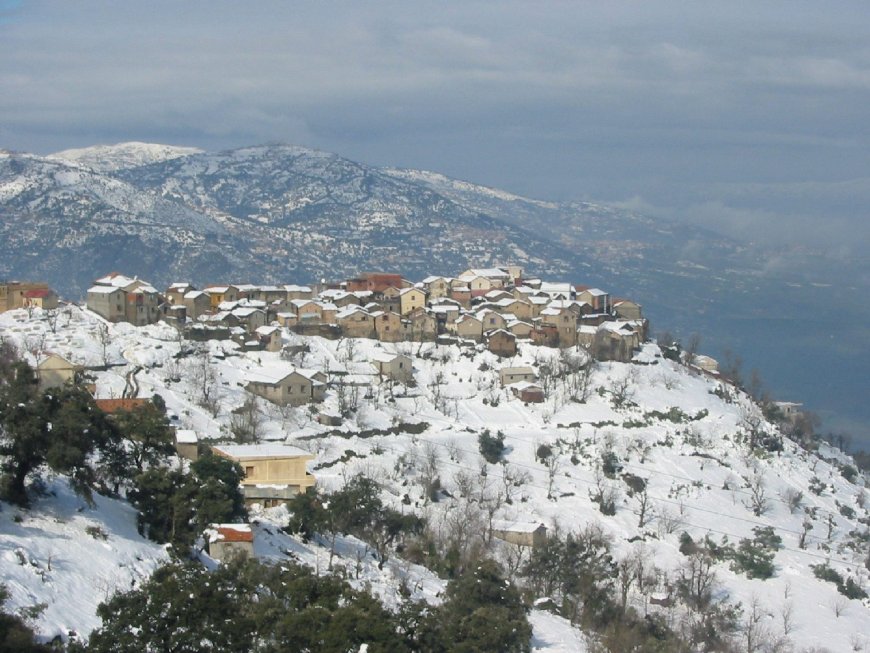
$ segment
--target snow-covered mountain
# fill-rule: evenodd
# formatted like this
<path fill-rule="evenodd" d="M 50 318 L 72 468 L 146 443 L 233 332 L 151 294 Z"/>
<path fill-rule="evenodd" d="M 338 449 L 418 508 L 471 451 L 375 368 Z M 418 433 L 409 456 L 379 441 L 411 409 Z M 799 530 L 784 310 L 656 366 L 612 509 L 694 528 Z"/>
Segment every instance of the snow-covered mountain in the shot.
<path fill-rule="evenodd" d="M 744 625 L 755 609 L 759 633 L 782 642 L 783 650 L 859 651 L 870 642 L 870 601 L 843 597 L 834 584 L 816 576 L 813 566 L 824 565 L 868 589 L 868 502 L 843 453 L 824 447 L 810 453 L 787 439 L 761 456 L 749 452 L 746 442 L 750 427 L 763 438 L 780 439 L 776 425 L 767 422 L 747 396 L 715 378 L 695 372 L 662 357 L 657 347 L 648 343 L 631 363 L 601 363 L 593 370 L 586 402 L 573 401 L 569 385 L 556 381 L 545 404 L 524 404 L 498 384 L 498 369 L 505 365 L 528 365 L 539 371 L 559 355 L 556 350 L 523 344 L 517 357 L 502 361 L 487 351 L 432 344 L 389 344 L 363 339 L 335 341 L 305 337 L 304 367 L 328 371 L 332 380 L 348 370 L 372 384 L 350 417 L 339 427 L 318 425 L 307 407 L 284 410 L 263 401 L 258 407 L 260 437 L 302 446 L 316 456 L 312 469 L 322 490 L 337 490 L 352 474 L 363 473 L 383 483 L 383 501 L 426 518 L 434 533 L 474 527 L 485 504 L 495 519 L 546 523 L 551 530 L 576 531 L 596 524 L 610 541 L 617 561 L 641 555 L 653 580 L 646 587 L 629 586 L 627 601 L 641 614 L 657 614 L 677 625 L 686 609 L 653 604 L 667 594 L 685 560 L 686 537 L 735 546 L 767 527 L 781 539 L 771 579 L 752 578 L 727 559 L 714 564 L 718 597 L 742 604 Z M 32 510 L 16 512 L 4 505 L 0 518 L 0 567 L 4 578 L 13 578 L 12 607 L 49 603 L 37 626 L 47 636 L 66 628 L 85 632 L 95 624 L 89 609 L 104 596 L 82 598 L 70 580 L 98 567 L 122 585 L 145 573 L 162 555 L 133 535 L 131 511 L 101 499 L 96 509 L 74 514 L 68 491 L 56 481 L 57 498 L 41 500 Z M 141 397 L 160 393 L 177 424 L 209 438 L 228 438 L 233 412 L 249 398 L 243 387 L 247 375 L 264 367 L 292 364 L 269 352 L 242 352 L 231 342 L 209 342 L 219 398 L 216 416 L 197 405 L 198 388 L 186 376 L 183 346 L 172 328 L 162 324 L 143 328 L 109 324 L 113 356 L 122 356 L 128 363 L 95 374 L 99 396 L 120 396 L 134 367 Z M 11 311 L 0 316 L 1 333 L 26 349 L 37 339 L 44 349 L 67 355 L 100 351 L 96 316 L 73 306 L 54 334 L 40 312 Z M 395 588 L 404 579 L 418 598 L 435 602 L 444 583 L 429 571 L 396 558 L 382 570 L 359 554 L 362 544 L 350 538 L 340 541 L 339 556 L 350 567 L 364 565 L 355 582 L 370 583 L 388 605 L 400 600 Z M 273 560 L 289 554 L 320 570 L 329 552 L 315 542 L 307 544 L 278 530 L 287 514 L 279 508 L 258 514 L 256 554 Z M 563 618 L 537 609 L 532 614 L 535 651 L 584 651 L 583 636 Z M 403 352 L 413 358 L 415 385 L 391 388 L 379 383 L 367 361 L 383 350 Z M 478 437 L 485 431 L 504 436 L 503 462 L 487 464 L 479 454 Z M 85 524 L 101 525 L 110 537 L 85 551 L 74 543 Z M 322 409 L 338 411 L 338 387 L 332 386 Z M 508 561 L 515 551 L 496 543 L 491 554 Z M 51 573 L 45 573 L 46 557 L 57 551 Z M 432 501 L 433 472 L 440 489 Z M 602 496 L 612 503 L 612 510 L 603 510 Z"/>
<path fill-rule="evenodd" d="M 468 267 L 513 262 L 524 266 L 528 274 L 593 285 L 642 302 L 654 326 L 682 333 L 703 332 L 714 357 L 728 349 L 741 352 L 748 366 L 757 366 L 779 396 L 810 403 L 813 409 L 846 417 L 851 423 L 829 428 L 866 427 L 867 404 L 856 390 L 870 361 L 866 330 L 870 315 L 865 305 L 853 299 L 867 294 L 867 272 L 852 273 L 804 251 L 789 256 L 737 243 L 702 230 L 602 204 L 540 201 L 427 172 L 367 166 L 329 153 L 288 145 L 268 145 L 218 152 L 149 144 L 124 144 L 42 156 L 0 151 L 0 278 L 45 280 L 67 298 L 81 298 L 94 279 L 117 269 L 146 278 L 160 288 L 180 279 L 202 284 L 226 282 L 307 283 L 324 279 L 338 280 L 368 270 L 396 271 L 417 280 L 428 274 L 453 274 Z M 831 315 L 838 316 L 835 341 L 831 341 Z M 819 375 L 827 380 L 823 388 L 816 387 Z"/>
<path fill-rule="evenodd" d="M 113 172 L 172 159 L 202 152 L 199 148 L 184 147 L 138 142 L 133 141 L 111 145 L 101 145 L 82 148 L 65 150 L 52 154 L 47 157 L 73 162 L 100 172 Z"/>

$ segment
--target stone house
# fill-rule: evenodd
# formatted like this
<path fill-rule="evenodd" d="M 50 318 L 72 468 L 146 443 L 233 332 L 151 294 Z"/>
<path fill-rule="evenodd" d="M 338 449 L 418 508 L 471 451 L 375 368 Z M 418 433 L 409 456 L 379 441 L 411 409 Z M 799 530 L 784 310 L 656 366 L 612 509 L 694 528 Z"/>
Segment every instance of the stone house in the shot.
<path fill-rule="evenodd" d="M 577 314 L 569 308 L 551 308 L 549 307 L 540 312 L 540 320 L 543 325 L 548 325 L 556 329 L 558 342 L 558 347 L 569 347 L 576 344 L 577 326 Z"/>
<path fill-rule="evenodd" d="M 473 315 L 481 322 L 483 331 L 488 331 L 498 329 L 504 329 L 506 325 L 506 319 L 501 314 L 489 309 L 482 309 Z"/>
<path fill-rule="evenodd" d="M 292 284 L 288 284 L 283 287 L 286 294 L 285 301 L 289 302 L 293 300 L 302 299 L 313 299 L 313 290 L 311 287 Z"/>
<path fill-rule="evenodd" d="M 470 304 L 472 296 L 472 291 L 468 286 L 463 284 L 464 285 L 451 286 L 448 297 L 458 303 L 462 306 L 468 308 Z"/>
<path fill-rule="evenodd" d="M 402 354 L 392 354 L 385 352 L 377 352 L 371 357 L 371 362 L 377 374 L 382 378 L 407 383 L 413 379 L 413 374 L 412 361 L 409 357 Z"/>
<path fill-rule="evenodd" d="M 612 307 L 613 311 L 619 318 L 627 320 L 638 320 L 643 319 L 642 314 L 642 309 L 641 305 L 631 300 L 625 299 L 614 299 Z"/>
<path fill-rule="evenodd" d="M 314 459 L 313 455 L 296 447 L 275 443 L 250 445 L 214 445 L 212 449 L 213 453 L 237 462 L 244 471 L 245 476 L 241 483 L 246 504 L 260 503 L 265 507 L 280 505 L 299 493 L 303 493 L 315 485 L 315 477 L 307 471 L 307 463 Z"/>
<path fill-rule="evenodd" d="M 433 276 L 429 276 L 422 281 L 423 288 L 427 292 L 430 299 L 431 300 L 448 296 L 450 285 L 450 279 L 445 277 Z"/>
<path fill-rule="evenodd" d="M 39 308 L 45 310 L 52 310 L 58 308 L 59 302 L 58 296 L 54 291 L 49 288 L 44 288 L 40 289 L 31 289 L 27 290 L 22 293 L 23 308 Z"/>
<path fill-rule="evenodd" d="M 403 337 L 405 340 L 418 341 L 430 341 L 435 339 L 438 333 L 438 324 L 435 315 L 423 308 L 418 308 L 411 312 L 402 322 L 404 332 Z"/>
<path fill-rule="evenodd" d="M 375 320 L 369 312 L 360 306 L 356 305 L 351 305 L 339 310 L 336 314 L 335 321 L 341 330 L 342 334 L 347 337 L 358 338 L 374 338 L 376 335 Z"/>
<path fill-rule="evenodd" d="M 289 368 L 283 365 L 277 365 L 248 372 L 246 389 L 252 393 L 276 404 L 297 406 L 309 403 L 322 401 L 325 394 L 327 376 L 321 372 Z"/>
<path fill-rule="evenodd" d="M 402 323 L 401 316 L 394 312 L 390 311 L 380 311 L 372 314 L 375 321 L 375 327 L 377 339 L 386 342 L 398 342 L 402 340 L 403 336 Z"/>
<path fill-rule="evenodd" d="M 199 440 L 196 431 L 188 429 L 177 429 L 175 433 L 175 449 L 177 454 L 181 457 L 191 461 L 196 461 L 199 455 L 198 452 Z"/>
<path fill-rule="evenodd" d="M 51 353 L 45 359 L 38 363 L 36 370 L 36 375 L 40 392 L 50 388 L 61 387 L 67 383 L 74 383 L 82 369 L 81 366 L 74 364 L 57 354 Z"/>
<path fill-rule="evenodd" d="M 0 313 L 25 306 L 24 298 L 24 294 L 29 291 L 40 290 L 49 290 L 49 286 L 45 283 L 39 282 L 23 282 L 14 281 L 0 283 Z"/>
<path fill-rule="evenodd" d="M 457 336 L 467 339 L 472 339 L 478 341 L 482 339 L 483 331 L 483 324 L 480 319 L 472 315 L 467 314 L 459 317 L 453 324 L 453 329 Z"/>
<path fill-rule="evenodd" d="M 576 295 L 576 300 L 590 304 L 595 312 L 600 313 L 609 313 L 611 310 L 611 302 L 609 293 L 597 288 L 592 288 L 587 286 L 575 285 Z"/>
<path fill-rule="evenodd" d="M 412 287 L 399 290 L 400 312 L 401 315 L 407 315 L 414 311 L 425 307 L 426 303 L 426 295 L 424 291 L 418 288 Z"/>
<path fill-rule="evenodd" d="M 486 334 L 486 341 L 488 349 L 493 353 L 501 357 L 514 357 L 517 353 L 517 344 L 515 335 L 503 329 L 497 329 Z"/>
<path fill-rule="evenodd" d="M 515 320 L 511 321 L 508 321 L 505 328 L 508 331 L 518 338 L 527 339 L 531 338 L 533 327 L 531 323 L 520 320 Z"/>
<path fill-rule="evenodd" d="M 203 289 L 210 299 L 212 309 L 216 310 L 221 303 L 226 302 L 233 302 L 238 301 L 241 297 L 238 286 L 232 285 L 224 286 L 210 286 Z"/>
<path fill-rule="evenodd" d="M 520 381 L 508 386 L 512 394 L 517 398 L 526 403 L 543 403 L 545 399 L 543 388 L 539 385 L 535 383 Z"/>
<path fill-rule="evenodd" d="M 164 295 L 167 302 L 173 305 L 183 304 L 184 296 L 189 292 L 197 290 L 193 284 L 186 282 L 174 282 L 165 290 Z"/>
<path fill-rule="evenodd" d="M 282 329 L 277 326 L 268 326 L 264 325 L 259 327 L 255 331 L 255 335 L 262 346 L 264 350 L 271 352 L 277 352 L 281 351 L 283 345 L 282 338 Z"/>
<path fill-rule="evenodd" d="M 253 532 L 249 524 L 211 524 L 204 533 L 205 542 L 208 555 L 215 560 L 225 561 L 238 556 L 253 557 L 254 550 L 253 545 Z"/>
<path fill-rule="evenodd" d="M 192 290 L 185 293 L 182 298 L 182 302 L 185 308 L 188 317 L 195 320 L 200 316 L 205 314 L 211 310 L 211 300 L 209 295 L 202 291 L 196 290 Z"/>
<path fill-rule="evenodd" d="M 109 286 L 96 285 L 88 289 L 87 294 L 87 308 L 110 322 L 116 323 L 124 321 L 126 317 L 126 294 L 123 289 Z"/>
<path fill-rule="evenodd" d="M 504 367 L 499 370 L 499 379 L 502 387 L 521 381 L 532 382 L 536 380 L 537 376 L 532 367 Z"/>
<path fill-rule="evenodd" d="M 492 535 L 506 542 L 522 546 L 533 547 L 539 547 L 546 543 L 547 535 L 547 527 L 541 522 L 528 522 L 501 520 L 493 520 L 492 525 Z"/>

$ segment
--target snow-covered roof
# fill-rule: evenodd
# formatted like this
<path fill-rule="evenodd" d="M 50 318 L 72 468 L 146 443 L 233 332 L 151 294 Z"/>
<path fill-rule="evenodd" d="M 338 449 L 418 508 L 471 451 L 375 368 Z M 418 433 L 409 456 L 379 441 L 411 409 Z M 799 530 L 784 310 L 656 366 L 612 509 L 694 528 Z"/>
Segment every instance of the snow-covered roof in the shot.
<path fill-rule="evenodd" d="M 202 296 L 208 296 L 204 291 L 197 290 L 193 290 L 184 294 L 183 299 L 188 299 L 190 300 L 198 298 Z"/>
<path fill-rule="evenodd" d="M 90 287 L 88 290 L 88 294 L 110 294 L 116 292 L 124 292 L 121 288 L 110 286 L 100 285 Z"/>
<path fill-rule="evenodd" d="M 546 525 L 540 521 L 517 521 L 496 519 L 492 521 L 492 528 L 495 530 L 522 533 L 532 533 L 543 527 L 546 530 Z"/>
<path fill-rule="evenodd" d="M 177 443 L 182 444 L 196 444 L 198 441 L 198 437 L 196 431 L 188 429 L 177 429 L 175 435 Z"/>
<path fill-rule="evenodd" d="M 509 274 L 503 270 L 496 268 L 480 268 L 482 269 L 472 268 L 461 274 L 459 278 L 471 278 L 475 277 L 496 278 L 509 278 Z"/>
<path fill-rule="evenodd" d="M 246 444 L 242 445 L 228 444 L 213 445 L 212 449 L 226 456 L 238 459 L 268 458 L 285 457 L 313 456 L 312 454 L 298 447 L 276 443 L 267 443 L 263 444 Z"/>

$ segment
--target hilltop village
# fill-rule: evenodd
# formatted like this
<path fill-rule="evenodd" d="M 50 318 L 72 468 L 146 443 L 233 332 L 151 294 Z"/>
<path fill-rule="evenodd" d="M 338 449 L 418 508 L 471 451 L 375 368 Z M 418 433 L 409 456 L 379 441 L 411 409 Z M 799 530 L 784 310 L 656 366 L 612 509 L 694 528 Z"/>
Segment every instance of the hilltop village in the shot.
<path fill-rule="evenodd" d="M 821 628 L 797 634 L 807 644 L 835 641 L 841 651 L 866 625 L 866 497 L 863 478 L 848 457 L 815 441 L 798 405 L 756 401 L 711 359 L 650 341 L 640 304 L 594 288 L 527 278 L 517 267 L 468 269 L 454 278 L 429 277 L 415 284 L 396 274 L 371 273 L 337 283 L 273 286 L 230 284 L 200 288 L 179 281 L 160 291 L 143 280 L 114 273 L 94 281 L 84 307 L 61 301 L 44 283 L 0 283 L 0 371 L 17 384 L 26 374 L 8 373 L 15 358 L 33 374 L 30 415 L 45 446 L 56 446 L 62 417 L 54 397 L 66 397 L 106 435 L 79 439 L 18 483 L 17 500 L 0 520 L 0 566 L 12 589 L 12 607 L 48 604 L 37 625 L 48 636 L 93 632 L 96 641 L 111 622 L 97 617 L 97 604 L 108 595 L 144 585 L 171 550 L 212 563 L 239 555 L 336 572 L 359 589 L 371 585 L 386 605 L 399 609 L 409 600 L 441 605 L 452 581 L 466 576 L 482 557 L 491 557 L 524 594 L 535 642 L 564 642 L 564 647 L 535 644 L 534 651 L 594 651 L 575 626 L 609 605 L 595 638 L 606 639 L 612 627 L 665 629 L 700 648 L 710 631 L 695 626 L 721 618 L 716 631 L 751 636 L 758 596 L 789 618 L 767 630 L 786 642 L 797 624 L 819 618 L 818 600 L 825 605 Z M 556 578 L 578 560 L 569 547 L 582 540 L 610 561 L 584 583 L 559 585 Z M 687 588 L 700 563 L 707 574 L 717 567 L 716 602 L 699 603 Z M 98 578 L 105 591 L 80 596 L 84 579 Z M 525 616 L 504 632 L 524 632 Z M 93 491 L 90 509 L 77 492 Z M 108 548 L 93 556 L 95 537 Z M 553 554 L 562 564 L 548 577 Z M 618 637 L 609 651 L 627 650 Z"/>

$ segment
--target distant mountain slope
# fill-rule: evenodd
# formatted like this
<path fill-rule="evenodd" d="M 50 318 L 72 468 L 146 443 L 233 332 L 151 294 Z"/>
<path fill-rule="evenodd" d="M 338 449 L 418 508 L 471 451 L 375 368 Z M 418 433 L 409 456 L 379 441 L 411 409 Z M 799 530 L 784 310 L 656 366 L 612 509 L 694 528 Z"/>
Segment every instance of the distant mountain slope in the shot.
<path fill-rule="evenodd" d="M 110 172 L 145 165 L 201 152 L 198 148 L 184 147 L 136 142 L 126 142 L 113 145 L 102 145 L 61 151 L 53 154 L 48 157 L 77 163 L 100 172 Z"/>
<path fill-rule="evenodd" d="M 370 167 L 329 153 L 286 145 L 267 145 L 213 153 L 161 145 L 123 144 L 58 153 L 55 158 L 0 151 L 0 278 L 45 279 L 67 298 L 80 299 L 94 278 L 114 270 L 146 278 L 159 287 L 174 281 L 303 282 L 341 278 L 366 270 L 395 270 L 414 280 L 429 274 L 454 274 L 469 266 L 517 261 L 532 275 L 594 285 L 640 301 L 656 327 L 704 334 L 707 351 L 717 357 L 728 347 L 762 370 L 780 397 L 819 402 L 816 407 L 849 414 L 849 430 L 863 429 L 870 445 L 870 408 L 857 389 L 870 361 L 867 335 L 870 313 L 856 298 L 867 293 L 866 275 L 845 273 L 825 259 L 803 252 L 768 252 L 700 229 L 604 205 L 539 201 L 427 172 Z"/>

